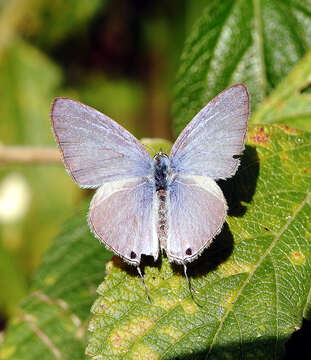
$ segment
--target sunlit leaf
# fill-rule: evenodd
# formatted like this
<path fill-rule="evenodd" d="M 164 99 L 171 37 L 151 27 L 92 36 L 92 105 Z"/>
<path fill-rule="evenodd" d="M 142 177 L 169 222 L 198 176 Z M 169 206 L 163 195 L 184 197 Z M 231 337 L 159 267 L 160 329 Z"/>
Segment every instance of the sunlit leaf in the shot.
<path fill-rule="evenodd" d="M 193 29 L 187 40 L 182 56 L 175 91 L 175 100 L 173 112 L 175 119 L 174 129 L 178 134 L 197 112 L 211 99 L 221 91 L 233 83 L 244 82 L 248 86 L 251 96 L 252 110 L 254 110 L 290 70 L 295 63 L 300 59 L 311 45 L 311 3 L 303 0 L 288 1 L 274 0 L 262 0 L 248 1 L 215 0 L 207 2 L 205 11 Z"/>
<path fill-rule="evenodd" d="M 284 343 L 301 324 L 303 316 L 309 316 L 311 311 L 310 296 L 311 256 L 310 242 L 311 236 L 311 135 L 275 125 L 263 127 L 257 126 L 251 129 L 248 136 L 248 143 L 238 174 L 232 179 L 221 183 L 229 205 L 229 216 L 223 230 L 206 252 L 190 266 L 191 281 L 198 294 L 191 295 L 181 267 L 170 265 L 164 255 L 157 264 L 147 264 L 144 268 L 146 285 L 150 292 L 151 304 L 148 300 L 140 278 L 134 270 L 118 261 L 112 261 L 107 264 L 108 275 L 98 289 L 99 296 L 92 308 L 93 315 L 89 328 L 91 333 L 87 353 L 95 359 L 227 359 L 242 359 L 245 353 L 251 359 L 281 359 L 284 354 Z"/>

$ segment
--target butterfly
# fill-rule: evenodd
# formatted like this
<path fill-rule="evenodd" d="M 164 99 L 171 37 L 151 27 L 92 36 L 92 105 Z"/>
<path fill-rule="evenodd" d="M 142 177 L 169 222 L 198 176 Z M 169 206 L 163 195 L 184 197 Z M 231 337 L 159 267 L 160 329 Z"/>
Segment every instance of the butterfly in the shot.
<path fill-rule="evenodd" d="M 181 132 L 168 155 L 160 151 L 152 158 L 144 146 L 129 132 L 107 116 L 96 110 L 79 102 L 66 98 L 56 98 L 52 104 L 51 117 L 53 130 L 66 168 L 74 181 L 82 188 L 98 188 L 91 201 L 88 216 L 89 226 L 94 235 L 110 249 L 128 263 L 137 267 L 139 273 L 143 280 L 140 268 L 141 256 L 146 255 L 158 258 L 160 249 L 164 249 L 169 260 L 183 265 L 186 278 L 189 284 L 186 265 L 197 258 L 221 230 L 227 214 L 227 205 L 223 193 L 215 181 L 232 177 L 238 169 L 240 156 L 243 152 L 249 117 L 249 97 L 247 89 L 244 84 L 236 84 L 220 93 L 205 106 Z"/>

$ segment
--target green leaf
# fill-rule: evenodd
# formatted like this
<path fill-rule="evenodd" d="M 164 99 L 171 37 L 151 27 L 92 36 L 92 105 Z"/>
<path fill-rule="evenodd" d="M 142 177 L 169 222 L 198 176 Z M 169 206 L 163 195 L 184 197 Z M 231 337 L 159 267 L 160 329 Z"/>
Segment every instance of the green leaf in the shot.
<path fill-rule="evenodd" d="M 48 120 L 51 102 L 56 93 L 56 89 L 61 82 L 62 76 L 61 70 L 41 52 L 27 43 L 17 38 L 10 46 L 1 60 L 0 67 L 0 118 L 6 121 L 0 122 L 0 129 L 2 137 L 2 141 L 6 144 L 21 144 L 46 145 L 47 143 L 54 144 L 54 140 L 50 130 L 50 124 Z"/>
<path fill-rule="evenodd" d="M 109 262 L 107 266 L 108 275 L 97 290 L 99 295 L 92 308 L 93 315 L 89 327 L 91 334 L 86 353 L 96 360 L 107 359 L 240 359 L 246 357 L 250 359 L 280 359 L 284 353 L 284 343 L 301 323 L 303 316 L 310 316 L 311 310 L 310 280 L 311 276 L 311 134 L 276 125 L 263 127 L 257 126 L 250 129 L 247 145 L 240 169 L 235 177 L 221 184 L 229 204 L 229 215 L 223 230 L 204 254 L 188 267 L 191 281 L 198 294 L 191 295 L 181 267 L 170 265 L 164 256 L 156 263 L 144 267 L 146 285 L 150 292 L 151 304 L 147 298 L 141 280 L 135 271 L 117 259 Z"/>
<path fill-rule="evenodd" d="M 52 246 L 46 254 L 33 282 L 31 295 L 22 304 L 6 333 L 5 339 L 0 350 L 0 359 L 30 360 L 75 359 L 84 359 L 85 337 L 85 332 L 91 304 L 94 298 L 96 288 L 99 282 L 105 275 L 105 263 L 111 258 L 111 254 L 91 235 L 85 218 L 86 208 L 77 216 L 73 217 L 65 226 L 63 231 L 55 240 Z"/>
<path fill-rule="evenodd" d="M 211 99 L 224 89 L 234 83 L 243 82 L 248 86 L 251 95 L 252 109 L 254 110 L 289 71 L 292 67 L 304 54 L 311 45 L 311 3 L 303 0 L 282 1 L 278 0 L 259 0 L 249 1 L 213 0 L 208 3 L 205 11 L 188 38 L 182 56 L 175 89 L 175 101 L 173 111 L 175 120 L 174 129 L 178 134 L 198 111 Z"/>
<path fill-rule="evenodd" d="M 311 51 L 309 51 L 299 63 L 294 68 L 290 73 L 271 94 L 264 102 L 251 118 L 251 122 L 260 124 L 275 123 L 282 123 L 299 129 L 311 131 L 311 94 L 303 91 L 311 85 Z"/>

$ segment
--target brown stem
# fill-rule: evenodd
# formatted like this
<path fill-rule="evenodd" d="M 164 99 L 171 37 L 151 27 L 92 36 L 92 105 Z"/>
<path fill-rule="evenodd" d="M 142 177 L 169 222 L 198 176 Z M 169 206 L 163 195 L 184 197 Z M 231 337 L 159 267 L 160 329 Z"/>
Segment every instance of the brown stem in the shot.
<path fill-rule="evenodd" d="M 61 158 L 59 150 L 54 148 L 44 147 L 18 146 L 5 146 L 0 144 L 0 165 L 15 163 L 28 164 L 57 164 L 61 162 Z"/>

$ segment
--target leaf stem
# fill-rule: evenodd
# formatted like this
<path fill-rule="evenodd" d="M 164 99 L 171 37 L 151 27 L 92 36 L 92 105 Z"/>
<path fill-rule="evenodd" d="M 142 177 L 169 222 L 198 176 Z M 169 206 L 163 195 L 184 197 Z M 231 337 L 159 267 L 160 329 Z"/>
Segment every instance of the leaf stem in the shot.
<path fill-rule="evenodd" d="M 0 144 L 0 166 L 13 163 L 22 164 L 57 164 L 61 162 L 61 157 L 59 152 L 57 149 L 50 147 L 43 147 L 21 146 L 5 146 Z"/>

